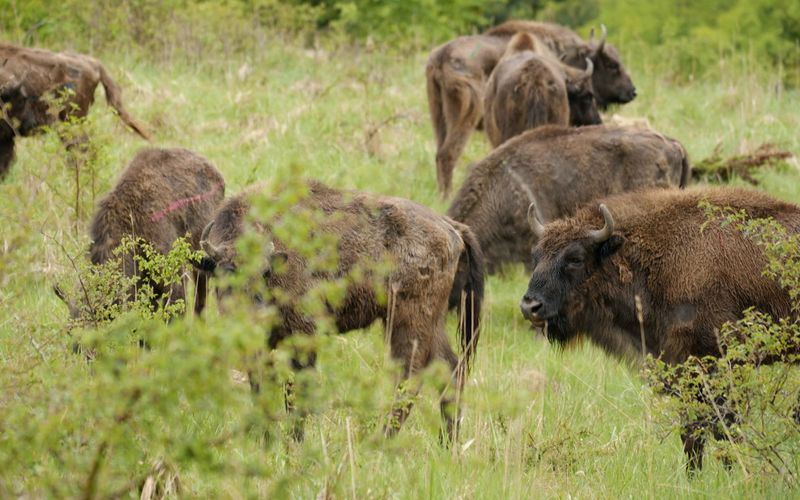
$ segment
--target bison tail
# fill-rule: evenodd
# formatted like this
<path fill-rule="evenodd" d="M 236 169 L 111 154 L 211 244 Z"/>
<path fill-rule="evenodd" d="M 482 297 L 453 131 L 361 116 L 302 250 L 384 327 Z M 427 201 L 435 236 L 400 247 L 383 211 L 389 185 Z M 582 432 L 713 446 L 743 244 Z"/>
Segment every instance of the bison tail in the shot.
<path fill-rule="evenodd" d="M 688 184 L 692 175 L 692 169 L 688 158 L 688 154 L 685 149 L 681 145 L 682 149 L 682 154 L 683 152 L 681 163 L 682 167 L 679 188 L 685 188 Z"/>
<path fill-rule="evenodd" d="M 444 103 L 442 98 L 441 71 L 434 61 L 432 56 L 426 68 L 426 82 L 428 102 L 433 127 L 436 138 L 437 147 L 441 147 L 445 139 L 447 130 L 443 107 Z"/>
<path fill-rule="evenodd" d="M 458 267 L 449 298 L 449 309 L 457 308 L 459 315 L 459 337 L 463 354 L 464 365 L 468 371 L 476 349 L 479 335 L 480 315 L 484 292 L 485 267 L 483 254 L 475 236 L 467 226 L 459 225 L 459 230 L 465 245 L 464 249 L 460 257 Z"/>
<path fill-rule="evenodd" d="M 104 88 L 108 104 L 114 108 L 123 122 L 144 139 L 149 141 L 150 137 L 141 123 L 140 123 L 131 116 L 124 107 L 121 98 L 121 90 L 115 81 L 111 77 L 102 65 L 98 63 L 98 67 L 100 74 L 101 82 Z"/>

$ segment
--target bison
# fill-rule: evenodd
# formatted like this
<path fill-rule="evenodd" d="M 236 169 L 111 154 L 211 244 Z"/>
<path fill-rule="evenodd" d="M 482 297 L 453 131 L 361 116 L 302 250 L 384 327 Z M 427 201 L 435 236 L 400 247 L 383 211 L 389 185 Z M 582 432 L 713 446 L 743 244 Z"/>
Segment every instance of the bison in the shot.
<path fill-rule="evenodd" d="M 537 199 L 540 212 L 546 221 L 573 214 L 579 206 L 598 197 L 649 186 L 665 187 L 685 185 L 690 174 L 686 151 L 679 142 L 647 129 L 599 125 L 578 128 L 547 126 L 528 131 L 509 140 L 471 168 L 465 181 L 455 196 L 447 212 L 450 217 L 469 226 L 475 234 L 484 254 L 489 272 L 495 272 L 506 262 L 529 263 L 530 249 L 537 239 L 526 220 L 526 210 L 532 198 Z"/>
<path fill-rule="evenodd" d="M 484 128 L 494 148 L 526 130 L 547 124 L 582 126 L 602 123 L 594 101 L 591 78 L 592 72 L 592 62 L 588 59 L 586 70 L 578 70 L 560 63 L 545 45 L 532 35 L 523 32 L 517 34 L 509 43 L 506 52 L 496 66 L 488 81 L 484 105 Z"/>
<path fill-rule="evenodd" d="M 486 82 L 495 66 L 505 51 L 507 40 L 490 36 L 477 35 L 460 37 L 433 50 L 426 65 L 426 81 L 429 109 L 436 139 L 437 151 L 436 155 L 437 179 L 440 192 L 445 196 L 450 193 L 453 169 L 463 151 L 472 130 L 478 126 L 483 116 L 483 105 Z"/>
<path fill-rule="evenodd" d="M 605 26 L 601 26 L 602 36 L 596 43 L 592 38 L 588 43 L 570 29 L 560 25 L 544 22 L 515 20 L 503 23 L 486 31 L 484 35 L 509 39 L 517 33 L 526 32 L 535 35 L 566 63 L 577 68 L 584 69 L 588 58 L 594 65 L 593 84 L 597 105 L 604 109 L 610 104 L 625 104 L 636 98 L 636 89 L 623 65 L 618 52 L 615 47 L 606 42 L 607 34 Z"/>
<path fill-rule="evenodd" d="M 31 49 L 0 42 L 0 106 L 3 114 L 0 120 L 0 179 L 6 175 L 14 156 L 14 145 L 16 136 L 27 136 L 56 120 L 65 120 L 69 118 L 86 116 L 94 98 L 95 90 L 99 82 L 103 85 L 108 103 L 116 110 L 122 121 L 141 137 L 150 139 L 144 127 L 127 112 L 122 103 L 121 90 L 99 61 L 86 55 L 68 52 L 56 53 L 40 49 Z M 64 95 L 63 107 L 54 115 L 50 109 L 48 98 L 56 98 Z"/>
<path fill-rule="evenodd" d="M 141 238 L 159 252 L 168 253 L 176 239 L 188 235 L 192 249 L 200 250 L 200 236 L 224 197 L 225 182 L 219 171 L 204 157 L 184 149 L 152 149 L 141 150 L 122 173 L 113 189 L 99 201 L 90 225 L 89 259 L 93 265 L 103 264 L 114 257 L 114 251 L 126 236 Z M 207 275 L 195 271 L 196 291 L 194 310 L 198 315 L 205 307 Z M 124 253 L 121 260 L 122 270 L 125 276 L 136 276 L 143 280 L 149 280 L 145 272 L 139 269 L 133 254 Z M 151 282 L 157 297 L 166 297 L 171 302 L 184 298 L 184 287 L 180 284 L 164 289 L 157 283 Z M 68 305 L 73 318 L 80 317 L 80 307 L 57 288 L 56 292 Z"/>
<path fill-rule="evenodd" d="M 339 333 L 367 327 L 379 318 L 385 323 L 392 356 L 402 363 L 404 379 L 410 377 L 435 360 L 446 362 L 453 374 L 452 390 L 441 398 L 441 410 L 448 438 L 454 439 L 457 433 L 459 400 L 466 366 L 476 346 L 483 290 L 483 261 L 480 249 L 468 227 L 405 199 L 355 192 L 342 192 L 313 181 L 308 184 L 308 194 L 291 209 L 296 213 L 303 210 L 319 223 L 313 233 L 319 238 L 334 236 L 338 263 L 325 270 L 315 269 L 299 252 L 271 234 L 272 220 L 257 220 L 255 225 L 263 236 L 265 249 L 261 271 L 266 288 L 282 299 L 272 301 L 279 313 L 278 323 L 268 328 L 267 345 L 273 349 L 293 334 L 311 334 L 317 329 L 315 319 L 302 311 L 298 304 L 311 290 L 325 283 L 346 278 L 359 269 L 360 278 L 354 278 L 347 284 L 344 298 L 335 306 L 325 301 Z M 246 216 L 255 199 L 270 200 L 261 186 L 230 199 L 222 206 L 203 233 L 202 246 L 207 255 L 202 264 L 204 270 L 223 269 L 234 273 L 242 264 L 237 256 L 235 242 L 244 233 Z M 464 361 L 460 363 L 450 346 L 444 328 L 448 309 L 456 307 L 463 312 L 459 330 Z M 396 425 L 386 426 L 387 435 L 398 430 L 410 408 L 406 405 L 392 409 Z M 314 356 L 296 356 L 292 363 L 295 370 L 314 367 Z M 383 274 L 371 271 L 388 262 L 391 270 Z M 379 289 L 387 290 L 388 302 L 380 299 Z M 257 303 L 265 300 L 256 295 Z"/>
<path fill-rule="evenodd" d="M 535 325 L 546 326 L 545 333 L 550 341 L 562 345 L 582 336 L 614 356 L 636 359 L 647 353 L 669 364 L 683 363 L 691 357 L 721 356 L 716 332 L 724 323 L 742 317 L 742 311 L 752 306 L 776 319 L 790 316 L 793 306 L 788 294 L 778 283 L 764 275 L 766 259 L 758 245 L 731 225 L 711 224 L 700 202 L 745 211 L 752 218 L 773 218 L 795 235 L 800 229 L 800 207 L 780 201 L 758 192 L 744 189 L 715 187 L 690 189 L 646 190 L 612 196 L 582 208 L 572 217 L 555 221 L 543 226 L 537 215 L 538 203 L 529 209 L 530 229 L 539 239 L 532 253 L 532 273 L 528 288 L 520 304 L 522 314 Z M 691 431 L 697 426 L 693 423 L 687 426 L 682 437 L 690 471 L 702 467 L 704 439 Z"/>

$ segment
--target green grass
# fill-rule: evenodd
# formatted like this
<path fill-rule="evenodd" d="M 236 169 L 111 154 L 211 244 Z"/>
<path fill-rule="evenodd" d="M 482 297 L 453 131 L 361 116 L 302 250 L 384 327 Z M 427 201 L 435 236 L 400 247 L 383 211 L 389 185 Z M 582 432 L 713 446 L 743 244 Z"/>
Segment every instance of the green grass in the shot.
<path fill-rule="evenodd" d="M 244 385 L 229 384 L 225 361 L 207 365 L 190 361 L 213 359 L 213 348 L 228 354 L 235 339 L 260 335 L 257 326 L 229 320 L 212 311 L 204 325 L 189 318 L 158 330 L 165 336 L 163 351 L 128 354 L 120 379 L 108 361 L 89 368 L 72 353 L 64 328 L 68 312 L 50 291 L 51 283 L 71 273 L 67 254 L 81 259 L 92 200 L 86 183 L 81 219 L 75 221 L 73 175 L 63 163 L 60 143 L 50 134 L 18 141 L 18 160 L 0 190 L 0 466 L 0 495 L 77 495 L 84 488 L 101 436 L 114 438 L 97 480 L 101 496 L 126 488 L 126 480 L 146 475 L 153 459 L 163 457 L 176 468 L 185 494 L 198 497 L 267 495 L 310 498 L 325 490 L 335 497 L 380 498 L 680 497 L 787 496 L 797 494 L 773 478 L 726 470 L 711 457 L 701 475 L 691 482 L 685 475 L 679 437 L 661 431 L 651 410 L 652 396 L 635 368 L 623 365 L 587 344 L 562 353 L 550 347 L 524 323 L 516 305 L 528 282 L 522 268 L 489 279 L 485 312 L 486 319 L 476 362 L 464 395 L 464 422 L 459 446 L 448 450 L 438 443 L 439 412 L 429 382 L 401 433 L 389 442 L 379 437 L 382 419 L 391 402 L 393 382 L 380 327 L 324 340 L 317 373 L 310 378 L 321 408 L 308 422 L 305 442 L 297 445 L 280 433 L 275 441 L 263 440 L 256 431 L 240 433 L 216 446 L 203 446 L 204 439 L 228 435 L 260 411 Z M 368 48 L 311 51 L 275 38 L 257 54 L 207 60 L 203 65 L 147 62 L 145 55 L 98 54 L 123 86 L 127 108 L 151 128 L 157 146 L 183 146 L 207 156 L 223 171 L 230 194 L 257 180 L 275 181 L 296 174 L 339 186 L 408 197 L 443 213 L 447 206 L 436 193 L 433 136 L 425 102 L 424 53 L 405 56 Z M 654 128 L 682 141 L 694 160 L 708 156 L 720 142 L 723 154 L 731 154 L 769 142 L 800 152 L 800 96 L 797 91 L 777 90 L 768 77 L 731 68 L 723 79 L 676 86 L 654 74 L 653 65 L 644 60 L 627 62 L 640 93 L 635 102 L 614 112 L 630 117 L 646 117 Z M 100 152 L 95 190 L 100 196 L 144 142 L 122 128 L 99 94 L 87 125 Z M 790 201 L 800 202 L 800 177 L 795 164 L 761 173 L 761 188 Z M 125 423 L 115 426 L 124 390 L 138 381 L 156 392 Z M 455 186 L 463 180 L 465 165 L 490 151 L 482 133 L 475 133 L 456 172 Z M 115 330 L 128 331 L 136 326 L 122 321 Z"/>

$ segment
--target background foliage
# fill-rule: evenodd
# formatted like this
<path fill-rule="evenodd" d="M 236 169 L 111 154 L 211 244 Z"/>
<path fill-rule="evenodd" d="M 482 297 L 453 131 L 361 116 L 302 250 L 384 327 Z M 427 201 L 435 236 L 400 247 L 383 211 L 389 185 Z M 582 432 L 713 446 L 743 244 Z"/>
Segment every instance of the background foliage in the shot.
<path fill-rule="evenodd" d="M 344 336 L 318 336 L 319 370 L 303 375 L 312 415 L 302 445 L 289 439 L 280 383 L 286 365 L 255 399 L 241 374 L 263 346 L 263 322 L 244 306 L 219 316 L 212 300 L 204 320 L 180 317 L 167 324 L 130 310 L 105 327 L 68 330 L 68 311 L 49 290 L 54 282 L 75 279 L 71 259 L 83 260 L 87 243 L 86 227 L 93 206 L 144 142 L 120 126 L 99 92 L 88 118 L 63 127 L 90 136 L 90 156 L 75 163 L 54 130 L 18 141 L 18 158 L 0 189 L 0 488 L 0 496 L 136 496 L 149 483 L 154 496 L 178 489 L 190 497 L 381 497 L 583 497 L 787 497 L 797 492 L 769 470 L 741 466 L 729 471 L 713 458 L 695 481 L 686 479 L 678 437 L 659 424 L 651 390 L 638 373 L 586 344 L 560 354 L 536 337 L 519 315 L 517 304 L 528 278 L 520 268 L 488 280 L 484 331 L 465 395 L 465 418 L 460 446 L 446 450 L 438 441 L 439 416 L 433 389 L 442 373 L 436 367 L 424 375 L 427 387 L 398 438 L 385 442 L 379 430 L 392 402 L 396 368 L 387 358 L 380 325 Z M 279 2 L 274 0 L 156 1 L 0 0 L 0 38 L 30 45 L 87 52 L 101 59 L 123 88 L 126 106 L 152 130 L 156 146 L 185 146 L 210 158 L 223 171 L 230 194 L 260 179 L 278 191 L 282 181 L 303 175 L 343 188 L 356 188 L 409 198 L 443 212 L 448 205 L 436 193 L 433 138 L 424 91 L 424 63 L 432 46 L 511 16 L 554 19 L 577 27 L 583 36 L 601 21 L 609 27 L 609 40 L 619 47 L 640 93 L 633 103 L 609 112 L 644 119 L 661 132 L 681 140 L 694 159 L 745 152 L 767 141 L 800 152 L 800 95 L 791 85 L 796 77 L 796 6 L 789 2 L 472 2 Z M 760 188 L 789 201 L 800 202 L 800 177 L 795 160 L 753 174 Z M 464 178 L 465 165 L 486 155 L 489 144 L 476 133 L 456 171 L 456 185 Z M 76 339 L 97 354 L 92 364 L 72 352 Z"/>

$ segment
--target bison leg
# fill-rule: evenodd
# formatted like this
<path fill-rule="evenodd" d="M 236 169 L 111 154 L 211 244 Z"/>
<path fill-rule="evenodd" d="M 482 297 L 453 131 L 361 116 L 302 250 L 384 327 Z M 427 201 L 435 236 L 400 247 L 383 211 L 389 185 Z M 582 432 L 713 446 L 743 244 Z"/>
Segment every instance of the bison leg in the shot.
<path fill-rule="evenodd" d="M 440 190 L 445 197 L 449 195 L 451 188 L 453 171 L 456 163 L 463 152 L 468 139 L 482 117 L 482 104 L 478 95 L 470 89 L 459 88 L 444 95 L 444 117 L 447 125 L 445 138 L 437 151 L 436 159 L 437 169 L 437 179 Z"/>
<path fill-rule="evenodd" d="M 295 380 L 289 380 L 284 385 L 284 395 L 285 407 L 291 423 L 291 436 L 295 441 L 300 442 L 304 440 L 304 430 L 305 420 L 308 414 L 308 410 L 302 407 L 298 409 L 297 404 L 295 385 Z M 305 370 L 314 368 L 316 360 L 316 353 L 310 353 L 305 356 L 294 356 L 291 361 L 293 373 L 296 375 Z M 304 392 L 304 384 L 301 380 L 300 385 L 300 392 Z"/>
<path fill-rule="evenodd" d="M 15 156 L 14 153 L 14 136 L 10 134 L 9 136 L 0 138 L 0 181 L 5 179 Z"/>
<path fill-rule="evenodd" d="M 705 438 L 699 425 L 695 422 L 685 425 L 681 437 L 683 441 L 684 451 L 687 456 L 687 471 L 691 476 L 702 469 L 703 456 L 704 452 Z"/>
<path fill-rule="evenodd" d="M 401 361 L 403 368 L 402 380 L 398 385 L 392 409 L 390 422 L 385 426 L 384 431 L 385 436 L 390 437 L 398 432 L 407 418 L 420 387 L 418 382 L 411 386 L 410 379 L 429 363 L 433 347 L 431 339 L 433 323 L 429 319 L 419 304 L 401 304 L 395 306 L 397 312 L 389 333 L 391 354 L 394 359 Z"/>
<path fill-rule="evenodd" d="M 436 339 L 436 356 L 449 366 L 452 374 L 450 383 L 445 388 L 440 398 L 440 410 L 444 426 L 440 436 L 442 442 L 448 445 L 457 442 L 461 417 L 460 405 L 463 392 L 463 384 L 465 376 L 464 364 L 459 362 L 458 358 L 452 349 L 444 332 L 440 332 Z"/>
<path fill-rule="evenodd" d="M 195 286 L 194 311 L 195 315 L 200 316 L 205 307 L 206 303 L 207 291 L 208 276 L 207 272 L 195 270 L 194 275 Z"/>

